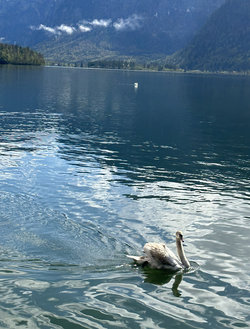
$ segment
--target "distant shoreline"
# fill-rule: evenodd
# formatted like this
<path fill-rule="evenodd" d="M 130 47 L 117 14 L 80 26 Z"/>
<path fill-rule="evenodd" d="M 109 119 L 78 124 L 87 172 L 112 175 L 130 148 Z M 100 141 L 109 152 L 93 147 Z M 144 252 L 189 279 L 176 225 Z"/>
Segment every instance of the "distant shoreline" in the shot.
<path fill-rule="evenodd" d="M 246 72 L 234 71 L 214 71 L 216 72 L 210 71 L 190 70 L 179 69 L 175 70 L 167 69 L 162 70 L 144 69 L 126 69 L 110 68 L 90 67 L 82 67 L 76 66 L 78 67 L 63 65 L 45 65 L 42 67 L 62 68 L 77 69 L 92 70 L 113 71 L 134 72 L 160 73 L 181 74 L 205 75 L 220 75 L 227 76 L 225 75 L 242 76 L 250 76 L 250 71 Z"/>
<path fill-rule="evenodd" d="M 9 66 L 34 67 L 38 67 L 42 68 L 44 67 L 51 68 L 76 69 L 91 70 L 112 71 L 134 72 L 156 73 L 169 74 L 181 74 L 202 75 L 209 75 L 228 76 L 226 75 L 235 76 L 250 76 L 250 71 L 246 72 L 234 71 L 214 71 L 216 72 L 211 71 L 189 70 L 180 69 L 174 70 L 168 69 L 170 70 L 164 69 L 164 70 L 142 69 L 129 69 L 109 68 L 89 67 L 85 67 L 65 65 L 51 65 L 47 64 L 43 65 L 29 64 L 14 64 L 8 63 L 4 64 L 0 63 L 0 68 L 5 66 Z"/>

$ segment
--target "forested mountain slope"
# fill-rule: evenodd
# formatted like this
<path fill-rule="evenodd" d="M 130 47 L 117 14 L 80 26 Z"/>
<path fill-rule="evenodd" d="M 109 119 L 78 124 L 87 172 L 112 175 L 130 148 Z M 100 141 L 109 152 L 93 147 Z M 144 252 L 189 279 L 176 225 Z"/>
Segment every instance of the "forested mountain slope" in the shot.
<path fill-rule="evenodd" d="M 174 57 L 174 62 L 178 64 L 181 67 L 187 69 L 194 69 L 212 71 L 250 71 L 250 0 L 227 0 L 225 4 L 213 13 L 205 25 L 188 46 Z"/>
<path fill-rule="evenodd" d="M 12 64 L 33 65 L 42 65 L 45 63 L 44 59 L 42 55 L 26 47 L 26 48 L 14 45 L 9 45 L 0 43 L 0 64 Z"/>

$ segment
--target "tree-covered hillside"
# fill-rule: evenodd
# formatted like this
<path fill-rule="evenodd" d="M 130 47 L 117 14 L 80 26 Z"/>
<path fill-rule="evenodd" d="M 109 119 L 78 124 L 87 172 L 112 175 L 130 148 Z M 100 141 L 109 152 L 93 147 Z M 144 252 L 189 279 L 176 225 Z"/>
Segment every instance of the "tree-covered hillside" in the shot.
<path fill-rule="evenodd" d="M 28 48 L 24 48 L 19 46 L 13 45 L 4 44 L 0 43 L 0 64 L 11 64 L 32 65 L 42 65 L 45 63 L 42 55 Z"/>
<path fill-rule="evenodd" d="M 196 69 L 206 71 L 250 71 L 250 0 L 227 0 L 226 3 L 213 14 L 202 29 L 188 46 L 174 57 L 174 62 L 178 64 L 181 67 L 187 69 Z"/>

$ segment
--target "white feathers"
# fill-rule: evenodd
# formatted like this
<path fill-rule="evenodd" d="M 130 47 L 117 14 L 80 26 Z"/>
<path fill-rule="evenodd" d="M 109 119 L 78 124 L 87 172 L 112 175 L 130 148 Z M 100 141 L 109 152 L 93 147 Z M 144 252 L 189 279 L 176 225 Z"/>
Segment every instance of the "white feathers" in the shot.
<path fill-rule="evenodd" d="M 169 270 L 176 271 L 190 267 L 189 261 L 187 259 L 185 255 L 182 242 L 183 242 L 183 236 L 181 232 L 177 230 L 176 235 L 176 245 L 179 258 L 163 243 L 146 243 L 144 246 L 144 250 L 145 256 L 127 256 L 132 259 L 139 265 L 148 264 L 150 267 L 158 269 L 165 269 Z"/>

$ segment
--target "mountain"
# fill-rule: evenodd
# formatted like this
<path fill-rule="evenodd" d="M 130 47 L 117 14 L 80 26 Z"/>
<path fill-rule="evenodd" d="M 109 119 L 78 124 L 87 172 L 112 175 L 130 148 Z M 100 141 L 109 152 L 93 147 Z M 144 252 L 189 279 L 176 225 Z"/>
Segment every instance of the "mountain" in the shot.
<path fill-rule="evenodd" d="M 75 0 L 0 0 L 0 39 L 7 43 L 16 43 L 20 45 L 33 47 L 43 53 L 47 59 L 65 62 L 73 62 L 97 58 L 122 56 L 157 57 L 167 54 L 171 54 L 185 46 L 206 21 L 212 12 L 221 6 L 225 0 L 208 0 L 204 1 L 196 0 L 145 0 L 141 1 L 135 0 Z"/>
<path fill-rule="evenodd" d="M 215 11 L 208 20 L 206 24 L 185 49 L 176 54 L 173 58 L 174 63 L 185 69 L 189 69 L 207 71 L 250 71 L 250 0 L 227 0 L 225 4 Z"/>

